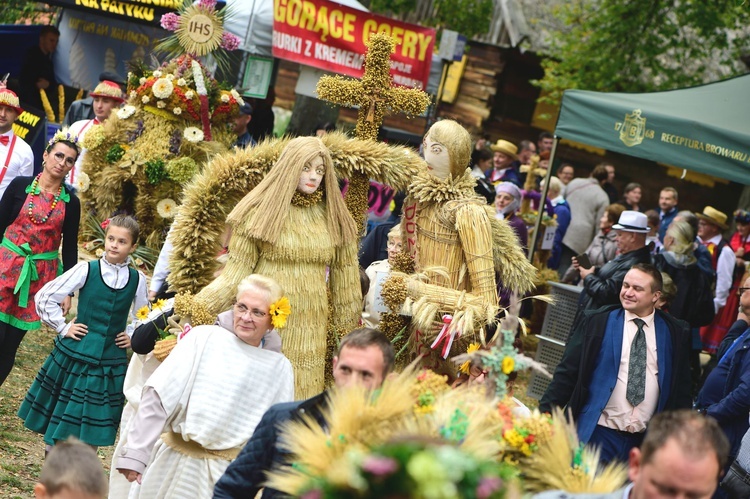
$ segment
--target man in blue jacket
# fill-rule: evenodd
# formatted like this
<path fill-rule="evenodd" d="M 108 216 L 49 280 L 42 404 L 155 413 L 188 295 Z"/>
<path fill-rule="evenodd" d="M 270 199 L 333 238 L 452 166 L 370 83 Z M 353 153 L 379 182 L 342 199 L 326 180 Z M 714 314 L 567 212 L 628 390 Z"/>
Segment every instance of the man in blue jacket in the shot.
<path fill-rule="evenodd" d="M 701 412 L 716 419 L 731 443 L 730 462 L 736 457 L 744 434 L 749 429 L 748 414 L 750 410 L 750 327 L 747 327 L 747 317 L 750 312 L 750 279 L 749 277 L 739 289 L 740 297 L 740 313 L 737 321 L 727 334 L 717 353 L 718 363 L 708 376 L 696 400 L 696 408 Z M 737 337 L 739 331 L 743 332 Z"/>
<path fill-rule="evenodd" d="M 279 440 L 280 427 L 287 421 L 300 419 L 304 413 L 312 415 L 321 426 L 325 426 L 322 410 L 327 403 L 326 392 L 306 400 L 274 405 L 264 415 L 250 439 L 236 459 L 232 462 L 215 486 L 213 499 L 238 498 L 254 498 L 265 482 L 267 473 L 272 467 L 289 464 L 287 452 L 279 448 Z M 380 387 L 388 373 L 392 370 L 395 356 L 392 345 L 385 335 L 374 329 L 364 328 L 353 331 L 342 339 L 337 355 L 333 359 L 333 371 L 334 383 L 338 389 L 359 384 L 373 390 Z M 276 490 L 265 488 L 261 499 L 286 497 Z"/>
<path fill-rule="evenodd" d="M 601 461 L 607 462 L 617 459 L 627 461 L 630 449 L 640 445 L 651 416 L 664 411 L 691 407 L 689 359 L 690 339 L 688 324 L 654 308 L 661 294 L 662 278 L 658 270 L 651 264 L 636 264 L 625 276 L 620 294 L 621 306 L 611 306 L 584 312 L 582 320 L 575 326 L 561 361 L 546 392 L 540 402 L 540 410 L 545 413 L 555 406 L 568 408 L 576 421 L 580 442 L 598 445 L 601 449 Z"/>

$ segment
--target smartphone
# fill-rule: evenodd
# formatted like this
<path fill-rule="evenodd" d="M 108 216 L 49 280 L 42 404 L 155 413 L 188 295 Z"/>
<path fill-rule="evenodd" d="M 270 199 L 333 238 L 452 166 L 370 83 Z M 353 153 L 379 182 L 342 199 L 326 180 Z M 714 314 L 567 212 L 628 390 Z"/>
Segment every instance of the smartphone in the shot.
<path fill-rule="evenodd" d="M 579 266 L 585 269 L 588 269 L 592 267 L 592 264 L 587 254 L 586 253 L 582 253 L 582 254 L 576 256 Z"/>

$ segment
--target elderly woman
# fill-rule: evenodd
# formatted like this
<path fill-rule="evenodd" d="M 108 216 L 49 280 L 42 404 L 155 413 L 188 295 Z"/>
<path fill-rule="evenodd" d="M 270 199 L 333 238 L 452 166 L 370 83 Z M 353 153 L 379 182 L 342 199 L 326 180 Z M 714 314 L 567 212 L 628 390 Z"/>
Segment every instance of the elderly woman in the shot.
<path fill-rule="evenodd" d="M 279 317 L 276 312 L 283 301 L 283 290 L 273 279 L 255 274 L 247 277 L 238 286 L 233 318 L 233 333 L 219 326 L 196 326 L 185 336 L 146 382 L 138 411 L 133 421 L 127 443 L 119 454 L 116 467 L 130 481 L 136 481 L 141 485 L 130 493 L 131 498 L 183 497 L 210 498 L 216 482 L 250 437 L 264 412 L 273 404 L 293 400 L 293 376 L 291 364 L 283 355 L 259 348 L 264 336 L 273 328 Z"/>
<path fill-rule="evenodd" d="M 528 247 L 528 230 L 525 223 L 517 214 L 519 208 L 522 200 L 522 191 L 514 184 L 510 182 L 502 182 L 497 185 L 495 189 L 496 190 L 495 205 L 497 218 L 506 220 L 508 224 L 512 227 L 524 249 Z"/>
<path fill-rule="evenodd" d="M 227 219 L 232 231 L 229 247 L 229 257 L 223 273 L 195 296 L 195 305 L 213 314 L 223 310 L 231 302 L 234 286 L 248 273 L 261 273 L 277 280 L 288 293 L 290 302 L 295 311 L 284 334 L 283 352 L 294 367 L 296 397 L 308 398 L 321 392 L 324 387 L 327 332 L 331 312 L 331 325 L 338 330 L 347 330 L 356 326 L 362 306 L 357 257 L 357 241 L 354 221 L 346 209 L 338 184 L 329 151 L 317 137 L 298 137 L 289 142 L 265 178 L 236 206 Z"/>
<path fill-rule="evenodd" d="M 9 184 L 0 201 L 0 232 L 3 236 L 0 246 L 0 386 L 12 370 L 16 352 L 26 332 L 40 327 L 41 323 L 35 308 L 34 296 L 44 285 L 62 272 L 59 266 L 61 242 L 63 270 L 67 271 L 77 263 L 77 241 L 80 217 L 80 204 L 78 198 L 67 190 L 63 184 L 65 177 L 74 165 L 79 154 L 77 139 L 64 130 L 55 134 L 48 144 L 43 154 L 42 172 L 35 177 L 16 177 Z M 66 314 L 70 306 L 70 296 L 61 304 Z"/>
<path fill-rule="evenodd" d="M 616 240 L 616 233 L 612 229 L 613 225 L 619 220 L 620 215 L 625 209 L 621 204 L 615 203 L 607 206 L 603 215 L 599 223 L 599 230 L 589 246 L 585 252 L 593 266 L 599 268 L 608 262 L 615 258 L 617 249 Z M 571 266 L 567 270 L 563 277 L 562 282 L 567 283 L 572 283 L 578 280 L 579 274 L 575 266 Z"/>

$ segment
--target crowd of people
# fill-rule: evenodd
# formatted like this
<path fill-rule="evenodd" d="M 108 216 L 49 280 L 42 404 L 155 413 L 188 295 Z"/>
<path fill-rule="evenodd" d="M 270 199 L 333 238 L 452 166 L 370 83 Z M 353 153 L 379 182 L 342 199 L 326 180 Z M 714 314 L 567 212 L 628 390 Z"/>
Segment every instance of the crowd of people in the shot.
<path fill-rule="evenodd" d="M 465 240 L 475 221 L 506 225 L 521 248 L 529 245 L 529 223 L 519 215 L 524 200 L 531 200 L 558 222 L 551 252 L 543 265 L 557 272 L 561 282 L 580 287 L 580 298 L 565 352 L 539 407 L 543 412 L 564 406 L 576 420 L 580 441 L 600 447 L 601 462 L 628 461 L 632 485 L 612 497 L 650 498 L 653 490 L 683 491 L 690 497 L 710 497 L 722 476 L 721 497 L 748 497 L 750 469 L 750 357 L 750 278 L 746 278 L 750 252 L 750 212 L 734 212 L 736 232 L 726 240 L 729 216 L 708 205 L 699 213 L 678 210 L 678 190 L 667 186 L 660 190 L 658 209 L 644 211 L 642 184 L 628 183 L 620 198 L 614 184 L 615 166 L 598 164 L 588 177 L 576 177 L 574 165 L 562 162 L 548 181 L 548 199 L 540 199 L 546 182 L 527 182 L 531 164 L 547 170 L 554 138 L 544 132 L 537 142 L 477 139 L 470 157 L 458 153 L 464 139 L 447 120 L 427 132 L 423 153 L 432 175 L 421 179 L 426 186 L 455 181 L 442 203 L 417 190 L 396 194 L 390 219 L 372 226 L 360 245 L 358 280 L 355 225 L 344 204 L 329 150 L 318 136 L 291 139 L 264 178 L 227 217 L 233 229 L 224 273 L 197 295 L 214 314 L 215 324 L 185 328 L 172 298 L 143 316 L 138 312 L 165 293 L 172 244 L 168 236 L 149 287 L 146 276 L 130 264 L 141 230 L 133 216 L 117 215 L 104 222 L 104 253 L 99 259 L 79 263 L 77 242 L 82 209 L 71 183 L 81 172 L 82 142 L 90 126 L 104 122 L 124 101 L 121 81 L 104 74 L 86 102 L 78 104 L 68 130 L 56 133 L 44 151 L 41 173 L 32 177 L 33 154 L 11 129 L 22 110 L 15 92 L 0 88 L 0 157 L 5 154 L 0 190 L 0 385 L 8 378 L 24 334 L 45 324 L 56 331 L 54 346 L 17 411 L 27 428 L 43 435 L 48 456 L 36 496 L 53 498 L 61 488 L 102 498 L 107 493 L 98 472 L 91 471 L 90 447 L 116 445 L 108 497 L 253 497 L 263 487 L 266 472 L 289 461 L 279 436 L 279 423 L 310 416 L 318 419 L 327 404 L 322 372 L 330 367 L 336 388 L 357 384 L 376 390 L 394 367 L 394 346 L 377 328 L 389 308 L 380 294 L 399 257 L 428 232 L 425 219 L 412 219 L 418 228 L 411 237 L 399 220 L 400 205 L 431 207 L 438 215 L 442 239 Z M 470 273 L 473 294 L 490 296 L 504 307 L 513 301 L 516 290 L 492 271 L 491 249 L 473 245 L 445 278 L 451 291 Z M 326 360 L 328 326 L 352 311 L 362 327 L 343 336 L 329 366 Z M 257 146 L 249 128 L 254 108 L 244 103 L 233 123 L 237 148 Z M 171 327 L 180 339 L 163 362 L 153 359 L 154 346 Z M 447 256 L 437 246 L 419 255 L 423 266 L 441 265 Z M 64 460 L 74 460 L 79 471 L 58 480 Z M 66 318 L 76 295 L 76 317 Z M 280 494 L 266 486 L 263 498 Z M 473 366 L 479 379 L 487 373 L 479 366 Z M 361 291 L 362 301 L 348 308 Z"/>

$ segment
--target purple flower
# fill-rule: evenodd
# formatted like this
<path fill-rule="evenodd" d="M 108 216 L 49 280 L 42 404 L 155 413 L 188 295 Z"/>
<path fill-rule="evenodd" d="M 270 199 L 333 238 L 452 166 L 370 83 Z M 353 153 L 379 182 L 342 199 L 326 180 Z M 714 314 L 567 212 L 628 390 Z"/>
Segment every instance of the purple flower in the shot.
<path fill-rule="evenodd" d="M 487 499 L 492 496 L 492 494 L 500 490 L 503 484 L 503 480 L 498 477 L 486 476 L 481 479 L 476 491 L 476 495 L 478 499 Z"/>
<path fill-rule="evenodd" d="M 215 8 L 216 4 L 216 0 L 200 0 L 199 3 L 199 7 L 210 10 Z"/>
<path fill-rule="evenodd" d="M 240 38 L 233 34 L 228 32 L 224 32 L 222 36 L 221 47 L 229 51 L 234 51 L 239 47 L 240 43 Z"/>
<path fill-rule="evenodd" d="M 301 496 L 300 495 L 301 499 L 321 499 L 323 498 L 323 494 L 321 490 L 317 489 L 313 489 L 305 493 Z"/>
<path fill-rule="evenodd" d="M 391 458 L 376 456 L 369 456 L 362 462 L 362 470 L 375 476 L 384 476 L 389 475 L 396 471 L 399 466 L 397 461 Z"/>
<path fill-rule="evenodd" d="M 162 16 L 160 22 L 161 26 L 165 29 L 169 31 L 174 31 L 177 29 L 180 18 L 176 13 L 167 13 Z"/>

